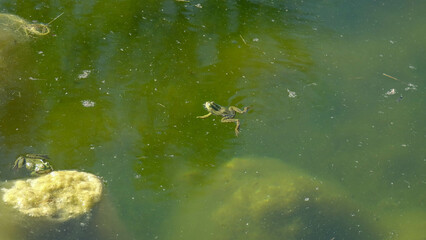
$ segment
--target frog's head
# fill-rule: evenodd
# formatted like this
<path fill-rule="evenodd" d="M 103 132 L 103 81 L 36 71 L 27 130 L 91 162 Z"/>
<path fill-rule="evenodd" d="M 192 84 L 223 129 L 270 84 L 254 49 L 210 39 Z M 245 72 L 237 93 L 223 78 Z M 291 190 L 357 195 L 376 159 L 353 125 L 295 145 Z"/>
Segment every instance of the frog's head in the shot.
<path fill-rule="evenodd" d="M 35 165 L 35 166 L 34 170 L 32 174 L 45 174 L 49 173 L 53 171 L 53 167 L 51 166 L 49 162 L 45 162 L 43 161 L 40 163 Z"/>
<path fill-rule="evenodd" d="M 37 174 L 42 174 L 51 173 L 49 172 L 53 171 L 53 169 L 52 165 L 49 164 L 51 163 L 45 162 L 41 163 L 43 164 L 37 164 L 34 170 Z"/>
<path fill-rule="evenodd" d="M 212 101 L 208 101 L 206 102 L 202 105 L 206 108 L 205 109 L 209 111 L 210 108 L 211 110 L 211 105 L 215 103 Z"/>

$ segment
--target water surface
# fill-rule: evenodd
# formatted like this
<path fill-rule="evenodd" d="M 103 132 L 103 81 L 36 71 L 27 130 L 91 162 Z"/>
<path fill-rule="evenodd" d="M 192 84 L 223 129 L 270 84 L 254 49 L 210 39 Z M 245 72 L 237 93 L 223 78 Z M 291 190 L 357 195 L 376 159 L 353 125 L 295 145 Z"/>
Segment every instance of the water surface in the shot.
<path fill-rule="evenodd" d="M 219 203 L 212 193 L 202 193 L 202 189 L 214 190 L 214 176 L 234 157 L 258 158 L 260 166 L 263 157 L 274 158 L 314 178 L 337 185 L 347 194 L 382 239 L 424 239 L 426 220 L 425 202 L 426 139 L 425 86 L 426 4 L 422 1 L 267 1 L 172 1 L 86 1 L 75 3 L 64 1 L 35 2 L 1 0 L 0 12 L 16 14 L 24 19 L 47 23 L 63 12 L 62 16 L 50 24 L 51 34 L 14 45 L 1 38 L 0 79 L 0 177 L 3 181 L 17 177 L 9 170 L 17 155 L 28 152 L 49 154 L 54 169 L 75 169 L 94 173 L 104 179 L 110 203 L 130 239 L 176 239 L 186 226 L 178 224 L 180 219 L 197 224 L 197 216 L 188 214 L 199 206 L 201 214 L 209 214 L 209 207 Z M 213 100 L 224 106 L 252 107 L 248 114 L 238 115 L 241 122 L 240 137 L 234 135 L 234 124 L 220 123 L 220 118 L 196 119 L 207 113 L 201 104 Z M 210 196 L 205 206 L 200 206 L 201 196 Z M 193 200 L 195 205 L 190 211 L 182 211 Z M 201 230 L 195 239 L 206 238 Z M 355 240 L 360 236 L 345 236 Z M 323 234 L 330 240 L 334 235 Z M 58 236 L 47 234 L 46 238 Z"/>

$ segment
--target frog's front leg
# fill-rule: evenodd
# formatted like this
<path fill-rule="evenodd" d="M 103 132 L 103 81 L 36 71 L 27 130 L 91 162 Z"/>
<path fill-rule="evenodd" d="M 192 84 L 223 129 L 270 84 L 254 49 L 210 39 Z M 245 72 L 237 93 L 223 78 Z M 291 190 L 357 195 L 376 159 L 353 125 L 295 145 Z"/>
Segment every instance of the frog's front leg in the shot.
<path fill-rule="evenodd" d="M 222 117 L 221 122 L 226 123 L 231 122 L 235 122 L 236 124 L 235 133 L 237 137 L 239 133 L 240 123 L 238 119 L 234 119 L 226 118 L 227 117 L 223 118 Z"/>
<path fill-rule="evenodd" d="M 212 113 L 208 113 L 208 114 L 201 116 L 197 116 L 197 118 L 203 118 L 201 119 L 206 118 L 212 115 Z"/>
<path fill-rule="evenodd" d="M 234 111 L 241 114 L 246 113 L 248 111 L 248 107 L 244 107 L 244 110 L 242 110 L 234 106 L 230 106 L 229 109 L 230 111 Z"/>

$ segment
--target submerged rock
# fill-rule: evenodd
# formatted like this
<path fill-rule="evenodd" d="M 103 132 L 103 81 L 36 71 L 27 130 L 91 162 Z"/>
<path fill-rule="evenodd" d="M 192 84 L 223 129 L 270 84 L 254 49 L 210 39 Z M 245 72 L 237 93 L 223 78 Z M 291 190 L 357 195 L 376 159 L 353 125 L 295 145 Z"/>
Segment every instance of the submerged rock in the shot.
<path fill-rule="evenodd" d="M 2 188 L 3 194 L 3 201 L 25 215 L 36 217 L 45 217 L 52 220 L 65 221 L 79 216 L 90 211 L 95 204 L 100 201 L 102 193 L 102 181 L 96 176 L 89 173 L 74 171 L 55 171 L 37 178 L 22 180 L 16 180 L 10 188 Z"/>
<path fill-rule="evenodd" d="M 379 239 L 374 226 L 361 215 L 360 209 L 354 204 L 343 190 L 333 184 L 318 179 L 302 171 L 287 165 L 278 160 L 261 158 L 235 158 L 221 167 L 207 180 L 208 184 L 196 191 L 176 214 L 175 219 L 176 224 L 172 239 L 280 239 L 328 240 L 333 239 Z"/>

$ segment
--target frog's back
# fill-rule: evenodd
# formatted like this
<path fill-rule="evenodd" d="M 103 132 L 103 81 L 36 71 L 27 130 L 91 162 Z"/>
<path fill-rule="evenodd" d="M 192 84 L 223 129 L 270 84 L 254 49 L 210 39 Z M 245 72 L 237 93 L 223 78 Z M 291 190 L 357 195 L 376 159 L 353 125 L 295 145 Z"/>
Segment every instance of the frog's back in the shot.
<path fill-rule="evenodd" d="M 222 117 L 230 119 L 230 118 L 234 118 L 236 114 L 234 110 L 230 109 L 223 108 L 223 112 L 222 110 L 221 115 Z"/>

